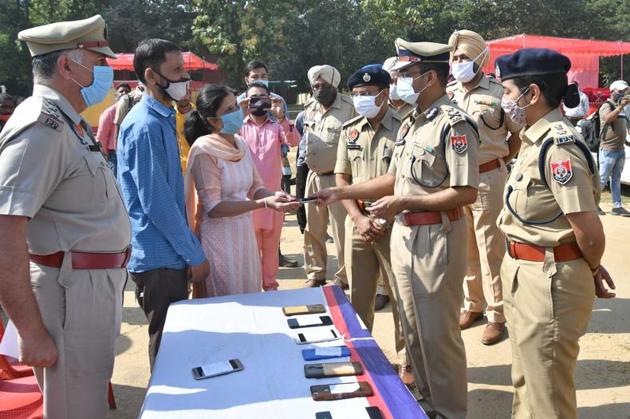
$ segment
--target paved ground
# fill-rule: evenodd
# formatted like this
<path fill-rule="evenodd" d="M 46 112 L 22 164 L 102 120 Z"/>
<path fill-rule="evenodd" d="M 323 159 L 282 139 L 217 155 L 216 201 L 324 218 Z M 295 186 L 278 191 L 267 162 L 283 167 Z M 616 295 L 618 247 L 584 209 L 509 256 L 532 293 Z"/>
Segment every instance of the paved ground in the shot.
<path fill-rule="evenodd" d="M 607 237 L 607 250 L 603 260 L 617 283 L 617 298 L 612 300 L 597 300 L 587 334 L 581 341 L 581 349 L 576 373 L 578 406 L 580 418 L 630 419 L 630 284 L 628 280 L 630 268 L 626 246 L 630 245 L 630 218 L 623 218 L 606 215 L 603 219 Z M 492 347 L 486 347 L 480 343 L 483 323 L 463 332 L 467 352 L 469 387 L 469 419 L 509 418 L 511 404 L 510 368 L 511 350 L 508 342 L 504 341 Z M 133 284 L 126 289 L 122 332 L 117 344 L 117 355 L 113 381 L 119 408 L 108 415 L 108 419 L 121 418 L 135 418 L 139 412 L 149 378 L 149 370 L 146 352 L 147 344 L 147 327 L 142 311 L 138 308 L 133 298 Z M 393 351 L 393 326 L 389 306 L 384 311 L 377 313 L 374 333 L 378 342 L 390 358 Z M 283 234 L 282 249 L 285 254 L 296 258 L 302 262 L 302 239 L 294 216 L 289 216 Z M 280 270 L 281 289 L 300 287 L 305 277 L 302 268 Z M 605 203 L 601 206 L 606 210 L 610 209 L 610 203 Z M 330 256 L 330 264 L 333 268 L 337 262 Z M 329 253 L 334 253 L 330 244 Z"/>

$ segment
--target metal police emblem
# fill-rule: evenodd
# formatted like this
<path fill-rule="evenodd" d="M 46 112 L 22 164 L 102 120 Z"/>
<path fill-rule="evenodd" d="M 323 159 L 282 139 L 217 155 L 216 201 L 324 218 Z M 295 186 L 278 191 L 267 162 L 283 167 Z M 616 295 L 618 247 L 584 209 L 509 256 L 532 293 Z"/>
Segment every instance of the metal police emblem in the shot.
<path fill-rule="evenodd" d="M 551 171 L 553 176 L 554 181 L 558 183 L 563 185 L 567 183 L 571 180 L 573 174 L 572 167 L 570 159 L 562 160 L 555 161 L 550 163 L 551 167 Z"/>
<path fill-rule="evenodd" d="M 467 138 L 465 134 L 463 135 L 453 135 L 450 137 L 451 145 L 453 149 L 456 153 L 461 154 L 465 152 L 467 150 L 468 146 Z"/>
<path fill-rule="evenodd" d="M 428 120 L 432 120 L 436 117 L 438 113 L 438 109 L 434 107 L 427 112 L 426 117 Z"/>
<path fill-rule="evenodd" d="M 368 83 L 369 82 L 371 81 L 371 77 L 369 73 L 364 73 L 362 78 L 364 82 Z"/>

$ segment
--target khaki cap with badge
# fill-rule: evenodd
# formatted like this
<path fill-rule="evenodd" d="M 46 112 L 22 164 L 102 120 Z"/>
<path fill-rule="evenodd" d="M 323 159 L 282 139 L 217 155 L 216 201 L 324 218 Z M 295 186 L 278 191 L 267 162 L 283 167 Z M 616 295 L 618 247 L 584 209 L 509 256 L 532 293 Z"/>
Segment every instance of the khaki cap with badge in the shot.
<path fill-rule="evenodd" d="M 397 37 L 395 44 L 398 57 L 398 61 L 392 70 L 400 70 L 417 63 L 449 63 L 451 47 L 445 44 L 430 42 L 410 42 Z"/>
<path fill-rule="evenodd" d="M 102 54 L 111 58 L 117 58 L 116 54 L 109 48 L 109 42 L 107 39 L 107 28 L 104 20 L 99 14 L 82 20 L 53 23 L 24 30 L 18 33 L 18 40 L 26 42 L 32 57 L 43 55 L 62 50 L 79 49 L 85 49 Z"/>

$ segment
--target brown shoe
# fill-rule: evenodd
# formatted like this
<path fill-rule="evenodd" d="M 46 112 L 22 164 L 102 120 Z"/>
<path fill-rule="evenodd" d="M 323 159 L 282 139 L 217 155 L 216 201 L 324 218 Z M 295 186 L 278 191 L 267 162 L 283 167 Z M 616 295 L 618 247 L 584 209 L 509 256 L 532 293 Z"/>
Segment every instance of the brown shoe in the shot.
<path fill-rule="evenodd" d="M 415 377 L 413 373 L 412 368 L 410 365 L 405 365 L 400 367 L 399 372 L 399 376 L 401 380 L 405 385 L 410 386 L 415 384 Z"/>
<path fill-rule="evenodd" d="M 467 310 L 460 313 L 459 324 L 461 330 L 464 330 L 472 326 L 473 323 L 483 317 L 483 312 L 472 312 Z"/>
<path fill-rule="evenodd" d="M 488 322 L 482 336 L 481 342 L 485 345 L 493 345 L 501 341 L 505 333 L 505 323 Z"/>
<path fill-rule="evenodd" d="M 305 283 L 306 287 L 320 287 L 326 285 L 326 280 L 324 279 L 308 279 Z"/>

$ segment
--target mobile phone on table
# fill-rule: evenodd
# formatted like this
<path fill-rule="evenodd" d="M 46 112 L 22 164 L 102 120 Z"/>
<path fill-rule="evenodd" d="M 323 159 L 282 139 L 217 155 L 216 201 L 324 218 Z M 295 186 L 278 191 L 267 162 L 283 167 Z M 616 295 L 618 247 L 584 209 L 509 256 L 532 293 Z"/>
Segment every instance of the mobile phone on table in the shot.
<path fill-rule="evenodd" d="M 306 314 L 319 314 L 326 313 L 326 310 L 323 304 L 312 304 L 314 305 L 291 306 L 287 306 L 282 309 L 285 316 L 301 315 Z"/>
<path fill-rule="evenodd" d="M 323 342 L 335 340 L 340 338 L 339 333 L 335 330 L 331 328 L 326 327 L 324 328 L 315 328 L 303 331 L 299 333 L 295 336 L 295 341 L 299 344 L 303 344 Z"/>
<path fill-rule="evenodd" d="M 318 401 L 328 401 L 339 400 L 358 397 L 370 397 L 373 393 L 372 389 L 369 383 L 361 381 L 361 382 L 324 385 L 315 385 L 310 387 L 313 400 Z"/>
<path fill-rule="evenodd" d="M 288 326 L 292 329 L 301 328 L 313 327 L 318 326 L 329 326 L 333 324 L 332 319 L 328 315 L 324 316 L 305 316 L 294 318 L 287 319 Z"/>
<path fill-rule="evenodd" d="M 310 348 L 302 350 L 302 356 L 305 361 L 311 361 L 327 359 L 344 357 L 348 357 L 351 355 L 350 351 L 347 346 L 343 345 L 342 346 L 322 347 L 314 348 Z"/>
<path fill-rule="evenodd" d="M 243 366 L 240 360 L 236 359 L 233 359 L 228 361 L 222 361 L 195 367 L 192 370 L 193 378 L 197 380 L 205 379 L 219 376 L 224 375 L 243 370 Z"/>
<path fill-rule="evenodd" d="M 319 363 L 307 364 L 304 366 L 305 378 L 319 378 L 345 376 L 360 375 L 364 372 L 363 371 L 361 364 L 357 362 L 330 362 L 326 363 Z"/>
<path fill-rule="evenodd" d="M 379 408 L 375 406 L 370 406 L 366 407 L 360 407 L 333 409 L 316 413 L 315 419 L 383 419 L 383 415 L 381 413 Z"/>

